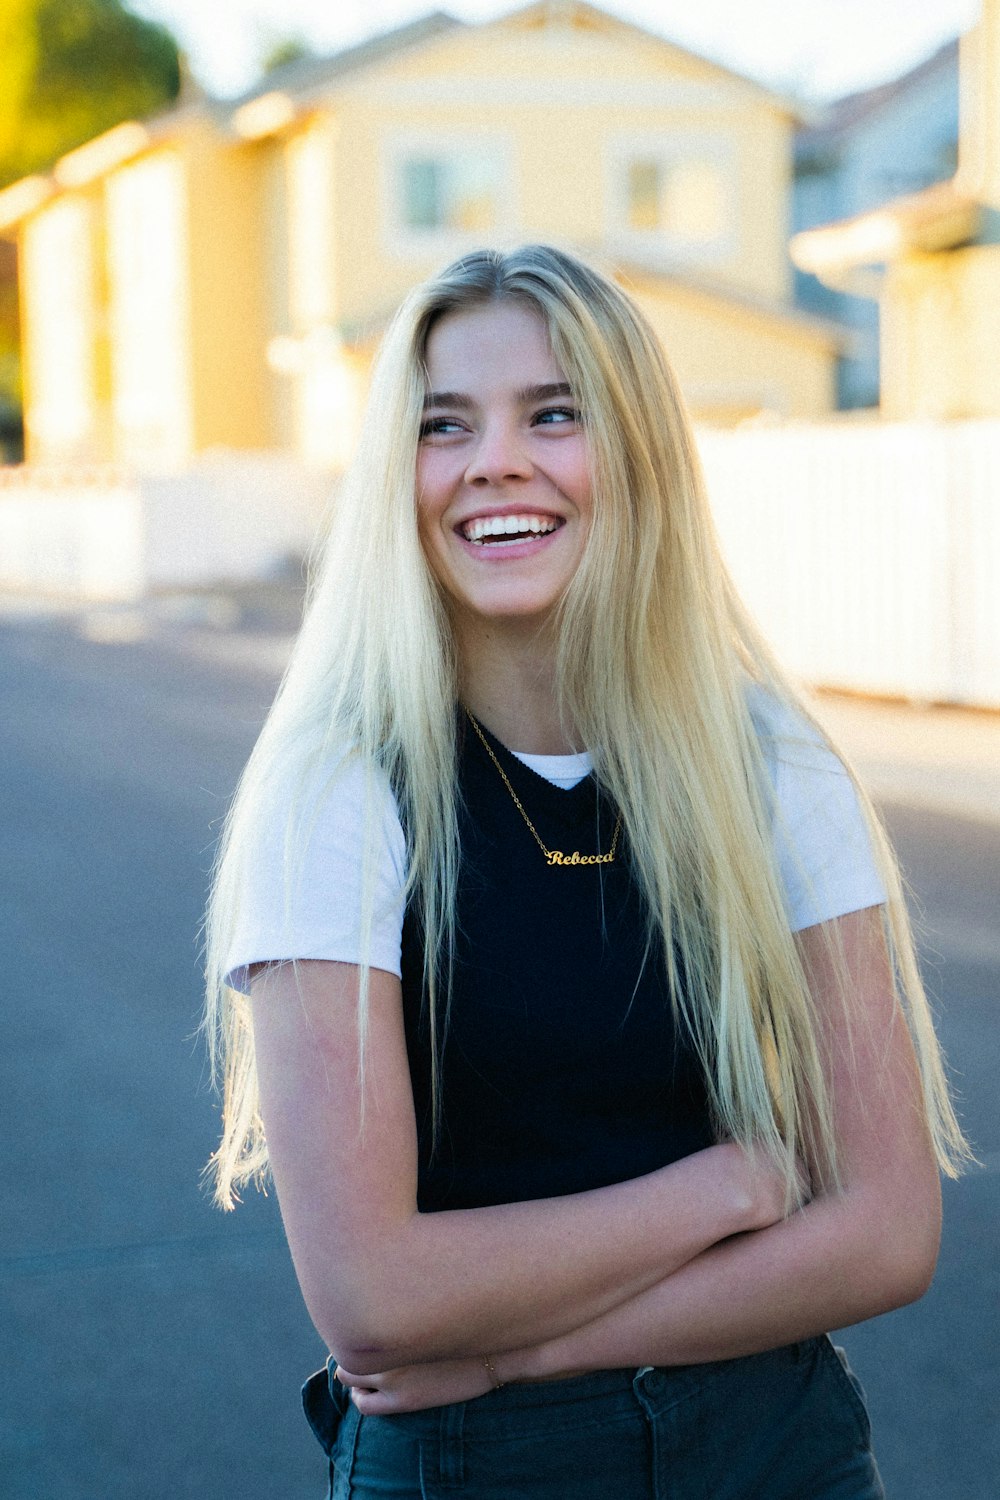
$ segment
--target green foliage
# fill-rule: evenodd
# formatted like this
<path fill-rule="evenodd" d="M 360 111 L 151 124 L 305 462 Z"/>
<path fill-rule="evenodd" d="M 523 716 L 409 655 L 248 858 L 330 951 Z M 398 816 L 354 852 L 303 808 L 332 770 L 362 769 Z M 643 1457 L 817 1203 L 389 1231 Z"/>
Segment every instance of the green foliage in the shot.
<path fill-rule="evenodd" d="M 30 173 L 47 169 L 60 155 L 126 119 L 146 116 L 174 100 L 181 84 L 177 44 L 163 27 L 132 14 L 121 0 L 2 0 L 0 7 L 0 187 Z"/>
<path fill-rule="evenodd" d="M 311 46 L 301 36 L 290 36 L 274 41 L 269 47 L 262 62 L 262 72 L 268 74 L 288 64 L 310 58 L 315 55 Z"/>

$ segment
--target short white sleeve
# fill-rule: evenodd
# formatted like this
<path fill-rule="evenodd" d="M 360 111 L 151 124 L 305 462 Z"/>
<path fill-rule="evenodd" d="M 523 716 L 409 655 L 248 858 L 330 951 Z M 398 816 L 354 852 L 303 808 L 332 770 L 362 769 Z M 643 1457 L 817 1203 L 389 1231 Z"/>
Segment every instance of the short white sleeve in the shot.
<path fill-rule="evenodd" d="M 854 785 L 842 763 L 811 724 L 756 689 L 751 696 L 751 711 L 761 739 L 775 792 L 772 833 L 790 928 L 794 931 L 884 902 L 887 897 L 873 857 L 870 838 Z"/>
<path fill-rule="evenodd" d="M 285 839 L 289 797 L 275 793 L 265 800 L 252 841 L 252 854 L 244 875 L 236 929 L 228 948 L 226 983 L 236 990 L 248 991 L 247 969 L 252 963 L 296 958 L 359 962 L 362 912 L 362 855 L 367 777 L 361 762 L 346 763 L 325 795 L 315 789 L 303 798 L 301 826 L 306 840 L 288 868 L 286 862 Z M 377 836 L 374 861 L 373 912 L 369 963 L 400 976 L 406 858 L 404 836 L 393 795 L 386 779 L 377 774 L 374 786 Z"/>

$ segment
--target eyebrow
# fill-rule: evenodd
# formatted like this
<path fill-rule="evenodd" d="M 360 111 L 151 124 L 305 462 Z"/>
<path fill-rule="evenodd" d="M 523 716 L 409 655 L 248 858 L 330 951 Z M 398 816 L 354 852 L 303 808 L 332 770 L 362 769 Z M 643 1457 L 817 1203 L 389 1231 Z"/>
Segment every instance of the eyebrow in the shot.
<path fill-rule="evenodd" d="M 541 400 L 573 398 L 571 387 L 566 382 L 559 382 L 527 386 L 515 391 L 515 399 L 518 404 L 528 405 Z M 442 407 L 460 410 L 471 410 L 476 403 L 467 395 L 458 392 L 444 391 L 437 392 L 431 391 L 425 395 L 423 404 L 425 409 Z"/>

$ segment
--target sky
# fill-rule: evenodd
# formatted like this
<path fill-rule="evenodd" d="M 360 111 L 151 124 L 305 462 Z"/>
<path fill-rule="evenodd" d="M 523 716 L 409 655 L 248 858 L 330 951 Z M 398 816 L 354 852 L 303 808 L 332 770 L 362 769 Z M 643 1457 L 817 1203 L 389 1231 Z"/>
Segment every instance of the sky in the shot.
<path fill-rule="evenodd" d="M 907 70 L 952 36 L 969 27 L 979 12 L 979 0 L 696 0 L 600 0 L 602 8 L 727 65 L 781 91 L 817 102 L 871 86 Z M 276 40 L 299 36 L 323 54 L 437 9 L 473 23 L 519 7 L 485 0 L 277 0 L 132 0 L 131 9 L 168 24 L 186 51 L 196 77 L 212 93 L 228 97 L 249 89 L 258 77 L 260 61 Z"/>

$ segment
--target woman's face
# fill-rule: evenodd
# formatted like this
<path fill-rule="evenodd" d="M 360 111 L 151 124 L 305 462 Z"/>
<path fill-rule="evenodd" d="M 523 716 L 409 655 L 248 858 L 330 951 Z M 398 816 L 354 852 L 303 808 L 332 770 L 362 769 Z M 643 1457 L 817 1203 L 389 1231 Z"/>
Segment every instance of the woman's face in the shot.
<path fill-rule="evenodd" d="M 591 483 L 587 446 L 579 412 L 565 375 L 553 355 L 544 321 L 532 310 L 517 302 L 502 302 L 444 316 L 431 330 L 426 353 L 429 387 L 417 459 L 418 519 L 422 543 L 430 565 L 457 613 L 498 620 L 539 619 L 556 604 L 579 565 L 591 519 Z"/>

